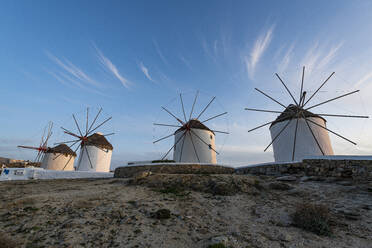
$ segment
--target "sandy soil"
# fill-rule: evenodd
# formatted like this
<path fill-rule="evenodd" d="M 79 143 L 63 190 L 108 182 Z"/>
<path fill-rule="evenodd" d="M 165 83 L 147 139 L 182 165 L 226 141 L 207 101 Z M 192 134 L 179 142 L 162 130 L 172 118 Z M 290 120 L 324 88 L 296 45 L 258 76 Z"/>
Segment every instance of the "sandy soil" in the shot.
<path fill-rule="evenodd" d="M 223 242 L 229 247 L 372 247 L 372 183 L 332 182 L 296 179 L 295 181 L 279 182 L 274 178 L 242 175 L 151 175 L 134 179 L 57 180 L 6 182 L 0 182 L 0 247 L 5 247 L 4 242 L 11 247 L 198 247 L 207 247 L 213 243 Z M 329 205 L 334 218 L 331 236 L 320 236 L 293 226 L 291 216 L 297 204 L 305 201 Z M 160 216 L 155 213 L 161 209 L 170 209 L 170 216 Z M 173 190 L 181 185 L 182 190 Z"/>

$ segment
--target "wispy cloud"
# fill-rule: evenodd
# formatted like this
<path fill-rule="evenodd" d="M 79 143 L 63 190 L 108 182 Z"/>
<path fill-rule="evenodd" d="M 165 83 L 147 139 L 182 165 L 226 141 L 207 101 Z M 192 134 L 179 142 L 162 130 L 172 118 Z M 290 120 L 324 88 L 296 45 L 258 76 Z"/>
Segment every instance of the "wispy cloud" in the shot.
<path fill-rule="evenodd" d="M 355 84 L 355 86 L 353 87 L 358 88 L 364 84 L 369 81 L 372 81 L 372 72 L 370 72 L 366 74 Z"/>
<path fill-rule="evenodd" d="M 47 56 L 54 62 L 71 75 L 78 80 L 79 80 L 84 83 L 89 84 L 96 87 L 102 87 L 102 85 L 90 77 L 81 69 L 76 66 L 68 60 L 67 59 L 63 59 L 63 61 L 55 56 L 49 52 L 46 52 Z"/>
<path fill-rule="evenodd" d="M 97 53 L 97 55 L 101 64 L 104 68 L 105 69 L 111 73 L 115 78 L 119 80 L 124 87 L 129 88 L 130 84 L 129 80 L 128 80 L 123 76 L 120 73 L 117 67 L 101 52 L 95 44 L 93 44 L 94 47 Z"/>
<path fill-rule="evenodd" d="M 289 64 L 293 53 L 294 45 L 293 43 L 288 49 L 281 60 L 277 67 L 278 72 L 280 73 L 284 72 L 287 68 Z"/>
<path fill-rule="evenodd" d="M 211 47 L 203 36 L 201 39 L 201 44 L 204 52 L 206 56 L 207 57 L 214 61 L 215 64 L 217 61 L 217 56 L 216 58 L 217 50 L 217 40 L 215 41 L 214 42 L 212 46 Z"/>
<path fill-rule="evenodd" d="M 323 70 L 327 69 L 327 66 L 329 66 L 336 56 L 338 51 L 342 47 L 343 43 L 342 42 L 333 46 L 329 48 L 320 47 L 319 43 L 318 42 L 314 44 L 314 46 L 309 49 L 301 63 L 301 64 L 306 66 L 308 73 L 310 73 L 315 70 L 320 71 L 318 70 Z"/>
<path fill-rule="evenodd" d="M 191 71 L 192 69 L 191 63 L 184 57 L 184 56 L 180 55 L 180 59 Z"/>
<path fill-rule="evenodd" d="M 243 59 L 247 69 L 248 74 L 250 78 L 253 78 L 255 72 L 256 66 L 260 60 L 265 51 L 268 47 L 272 39 L 274 27 L 274 25 L 273 25 L 265 32 L 261 34 L 260 35 L 255 42 L 255 43 L 252 50 L 251 51 L 249 56 L 244 56 Z"/>
<path fill-rule="evenodd" d="M 167 60 L 163 54 L 156 40 L 154 39 L 153 38 L 153 43 L 156 50 L 156 51 L 161 59 L 164 63 L 164 64 L 169 65 Z"/>
<path fill-rule="evenodd" d="M 153 82 L 155 82 L 150 75 L 147 67 L 144 66 L 143 62 L 140 62 L 139 65 L 140 68 L 142 72 L 143 72 L 147 79 Z"/>

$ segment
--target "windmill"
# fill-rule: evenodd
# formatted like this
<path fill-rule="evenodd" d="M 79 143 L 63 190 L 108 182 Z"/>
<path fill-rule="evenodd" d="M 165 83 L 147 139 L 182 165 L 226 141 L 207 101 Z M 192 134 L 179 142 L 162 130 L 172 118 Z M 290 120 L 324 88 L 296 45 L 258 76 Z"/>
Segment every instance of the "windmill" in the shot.
<path fill-rule="evenodd" d="M 37 155 L 34 161 L 36 163 L 38 163 L 43 160 L 44 155 L 48 148 L 48 142 L 52 134 L 53 122 L 49 122 L 47 126 L 44 129 L 40 144 L 38 147 L 32 146 L 19 145 L 18 147 L 21 148 L 35 150 L 37 151 Z"/>
<path fill-rule="evenodd" d="M 213 97 L 200 113 L 196 116 L 193 116 L 195 104 L 196 104 L 199 93 L 197 90 L 188 119 L 186 115 L 182 94 L 179 95 L 183 115 L 184 119 L 182 120 L 166 108 L 161 108 L 178 121 L 178 125 L 165 124 L 159 123 L 154 123 L 154 125 L 168 127 L 177 128 L 176 131 L 172 131 L 172 133 L 153 142 L 154 144 L 170 137 L 174 136 L 174 144 L 166 153 L 162 158 L 163 161 L 172 150 L 174 150 L 173 155 L 173 160 L 177 162 L 198 163 L 217 163 L 216 155 L 220 154 L 216 151 L 215 142 L 215 133 L 229 134 L 228 132 L 209 129 L 204 123 L 205 123 L 228 113 L 224 112 L 201 121 L 199 120 L 215 99 L 217 97 Z"/>
<path fill-rule="evenodd" d="M 330 102 L 353 94 L 359 92 L 359 89 L 310 106 L 308 104 L 319 91 L 329 80 L 336 72 L 332 72 L 310 97 L 306 98 L 307 92 L 303 89 L 304 84 L 305 68 L 303 66 L 300 93 L 298 102 L 279 75 L 275 74 L 290 96 L 294 103 L 286 106 L 266 93 L 256 88 L 254 89 L 284 108 L 284 111 L 258 109 L 250 108 L 245 108 L 245 110 L 280 114 L 274 121 L 268 122 L 249 130 L 251 132 L 260 128 L 270 125 L 270 130 L 272 141 L 264 150 L 265 151 L 273 144 L 274 157 L 276 162 L 299 161 L 308 156 L 329 155 L 333 155 L 333 150 L 330 142 L 329 133 L 331 133 L 342 139 L 356 146 L 356 143 L 345 137 L 327 128 L 325 117 L 360 118 L 370 118 L 366 116 L 338 114 L 314 113 L 310 112 L 309 110 Z"/>
<path fill-rule="evenodd" d="M 89 125 L 89 108 L 87 108 L 86 113 L 85 126 L 85 130 L 81 129 L 76 118 L 74 114 L 72 116 L 78 132 L 75 133 L 63 127 L 61 127 L 65 133 L 76 138 L 73 140 L 57 143 L 54 144 L 60 144 L 73 143 L 68 147 L 72 147 L 77 144 L 79 145 L 74 149 L 75 154 L 80 147 L 80 156 L 76 167 L 76 171 L 88 171 L 105 172 L 109 172 L 110 170 L 111 157 L 113 148 L 111 144 L 107 140 L 105 137 L 115 134 L 114 133 L 104 134 L 95 131 L 113 118 L 109 117 L 99 124 L 95 126 L 97 120 L 102 111 L 102 107 L 98 112 L 93 120 Z M 66 167 L 68 163 L 64 166 Z"/>
<path fill-rule="evenodd" d="M 74 160 L 76 156 L 77 156 L 75 152 L 71 150 L 72 149 L 65 144 L 60 144 L 56 146 L 51 148 L 49 147 L 44 153 L 44 157 L 41 164 L 41 168 L 48 170 L 60 170 L 73 171 L 74 169 Z"/>

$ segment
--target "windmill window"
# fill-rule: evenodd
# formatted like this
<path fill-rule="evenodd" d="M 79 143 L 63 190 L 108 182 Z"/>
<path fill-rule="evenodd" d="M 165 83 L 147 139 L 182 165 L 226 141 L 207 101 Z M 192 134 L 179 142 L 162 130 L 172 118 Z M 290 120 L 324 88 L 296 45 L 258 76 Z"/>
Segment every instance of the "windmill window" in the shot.
<path fill-rule="evenodd" d="M 213 136 L 211 134 L 210 137 L 211 141 L 213 138 Z"/>
<path fill-rule="evenodd" d="M 209 149 L 213 149 L 212 148 L 211 144 L 208 145 Z"/>

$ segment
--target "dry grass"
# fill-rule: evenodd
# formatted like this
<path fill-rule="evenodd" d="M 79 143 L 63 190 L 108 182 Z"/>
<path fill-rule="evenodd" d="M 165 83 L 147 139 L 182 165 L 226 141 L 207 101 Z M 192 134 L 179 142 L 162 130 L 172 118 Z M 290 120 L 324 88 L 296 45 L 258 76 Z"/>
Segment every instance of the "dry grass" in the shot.
<path fill-rule="evenodd" d="M 330 236 L 331 234 L 330 221 L 331 215 L 328 207 L 324 205 L 318 205 L 310 203 L 302 203 L 297 205 L 295 212 L 292 216 L 293 222 L 294 225 L 303 229 L 314 233 L 319 235 Z"/>

